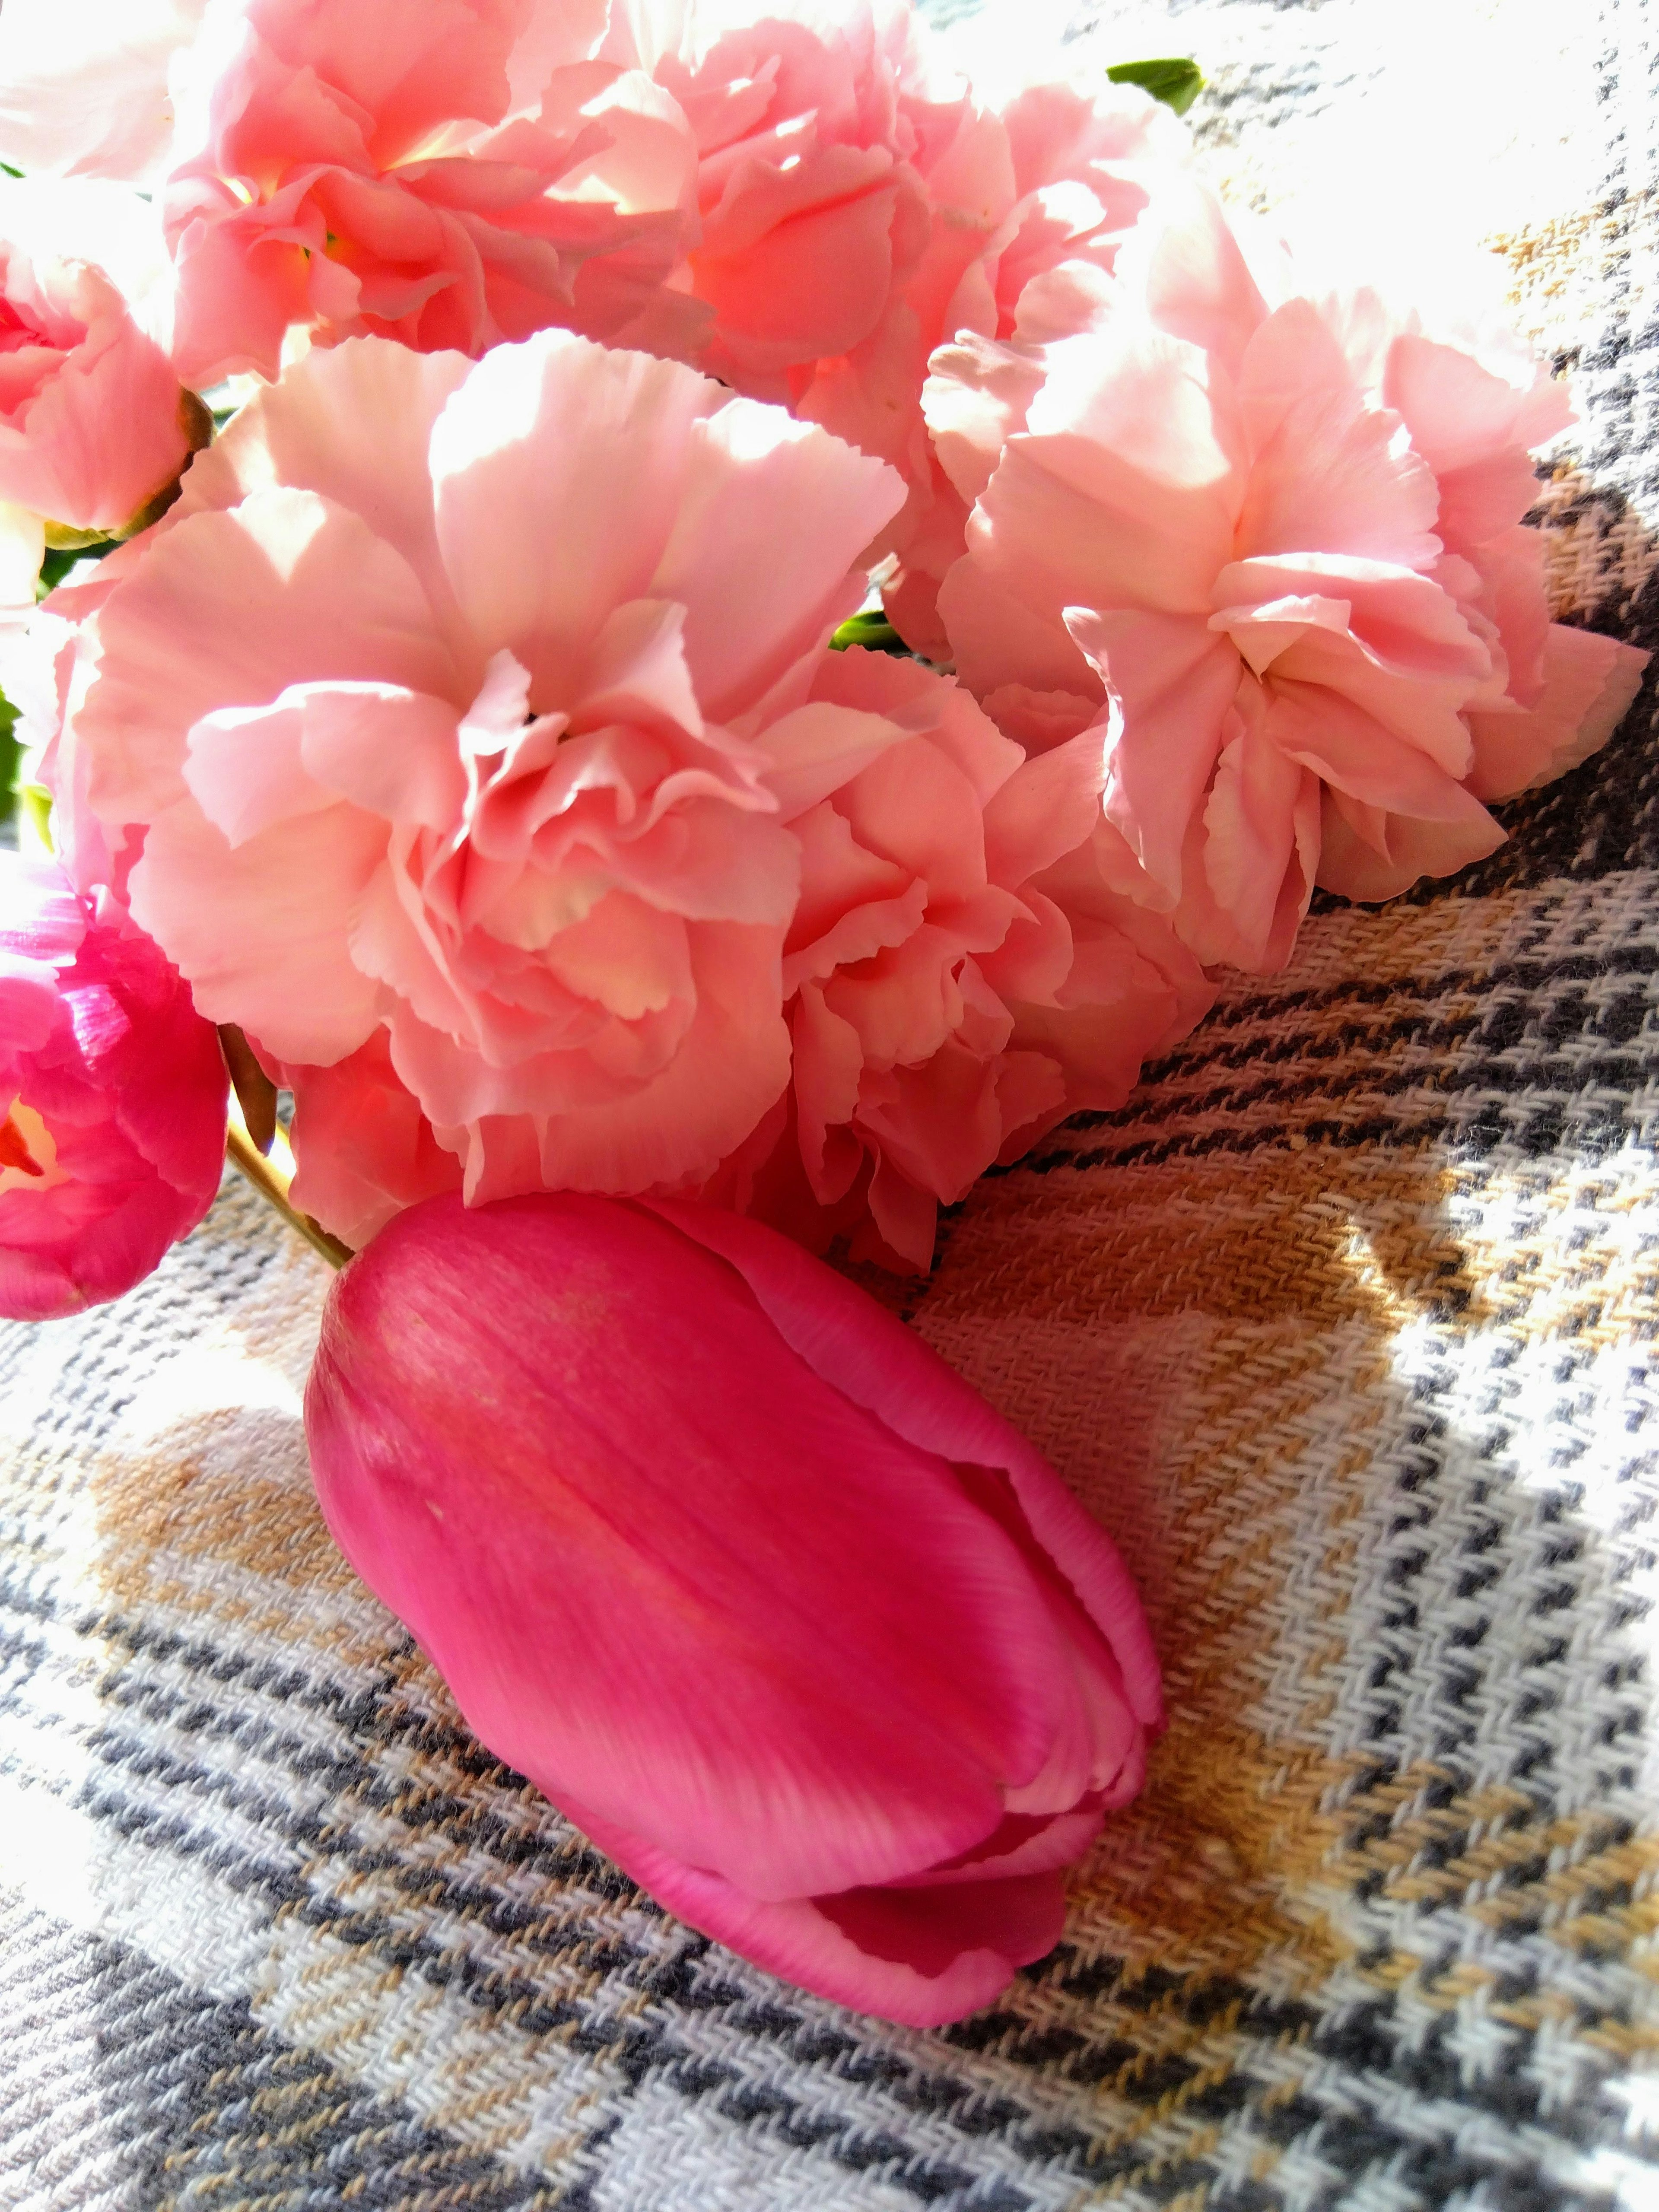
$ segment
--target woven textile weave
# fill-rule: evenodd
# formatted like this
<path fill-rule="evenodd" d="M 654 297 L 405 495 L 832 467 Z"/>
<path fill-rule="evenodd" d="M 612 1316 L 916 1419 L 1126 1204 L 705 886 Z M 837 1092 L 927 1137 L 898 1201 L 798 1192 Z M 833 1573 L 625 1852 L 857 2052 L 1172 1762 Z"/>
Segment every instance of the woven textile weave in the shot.
<path fill-rule="evenodd" d="M 1659 2204 L 1659 1898 L 1653 1354 L 1659 1257 L 1659 770 L 1650 687 L 1605 755 L 1510 813 L 1513 840 L 1474 874 L 1387 909 L 1319 913 L 1285 976 L 1241 984 L 1121 1114 L 1076 1122 L 956 1211 L 933 1278 L 906 1299 L 915 1326 L 1042 1445 L 1127 1549 L 1153 1612 L 1172 1712 L 1146 1793 L 1079 1875 L 1065 1943 L 989 2013 L 940 2034 L 897 2031 L 798 1995 L 661 1915 L 465 1733 L 433 1670 L 334 1555 L 310 1498 L 299 1407 L 326 1273 L 240 1185 L 139 1293 L 70 1323 L 0 1332 L 0 2204 L 32 2212 L 1079 2212 L 1094 2205 L 1486 2212 Z M 1171 0 L 1097 17 L 997 1 L 980 17 L 946 3 L 947 35 L 982 66 L 1046 40 L 1069 65 L 1175 51 L 1203 59 L 1206 157 L 1237 198 L 1270 210 L 1370 143 L 1390 149 L 1403 197 L 1460 157 L 1445 222 L 1502 239 L 1522 323 L 1578 375 L 1587 417 L 1540 487 L 1561 614 L 1659 646 L 1659 245 L 1653 160 L 1659 40 L 1638 1 Z"/>

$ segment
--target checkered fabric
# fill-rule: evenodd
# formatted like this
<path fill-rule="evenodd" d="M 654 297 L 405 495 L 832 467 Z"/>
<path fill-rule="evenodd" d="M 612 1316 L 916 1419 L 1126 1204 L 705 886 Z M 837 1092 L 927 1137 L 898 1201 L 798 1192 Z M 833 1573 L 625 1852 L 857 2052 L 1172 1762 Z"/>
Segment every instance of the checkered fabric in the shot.
<path fill-rule="evenodd" d="M 299 1409 L 326 1271 L 239 1185 L 139 1292 L 69 1323 L 0 1332 L 0 2203 L 29 2212 L 1076 2212 L 1103 2203 L 1268 2212 L 1529 2212 L 1659 2203 L 1654 1869 L 1659 1867 L 1652 1358 L 1659 1261 L 1659 766 L 1648 693 L 1602 757 L 1508 811 L 1512 841 L 1474 872 L 1387 909 L 1320 911 L 1285 976 L 1243 981 L 1119 1114 L 1075 1121 L 955 1210 L 912 1322 L 1042 1446 L 1124 1546 L 1150 1601 L 1172 1711 L 1146 1791 L 1077 1876 L 1065 1942 L 988 2013 L 937 2034 L 893 2029 L 789 1990 L 661 1914 L 467 1733 L 433 1669 L 334 1554 L 311 1498 Z M 1194 52 L 1212 77 L 1194 120 L 1227 189 L 1266 211 L 1348 177 L 1399 229 L 1436 221 L 1502 244 L 1522 322 L 1578 376 L 1586 419 L 1540 484 L 1561 614 L 1656 646 L 1653 520 L 1659 515 L 1659 299 L 1653 156 L 1659 40 L 1638 0 L 1175 0 L 1100 14 L 995 0 L 980 15 L 943 1 L 946 36 L 983 69 Z"/>

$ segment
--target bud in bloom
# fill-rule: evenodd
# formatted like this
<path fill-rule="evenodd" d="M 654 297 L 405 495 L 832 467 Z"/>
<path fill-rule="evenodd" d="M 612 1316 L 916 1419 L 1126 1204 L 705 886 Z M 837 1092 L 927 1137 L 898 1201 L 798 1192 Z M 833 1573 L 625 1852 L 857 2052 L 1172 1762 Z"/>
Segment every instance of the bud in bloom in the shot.
<path fill-rule="evenodd" d="M 0 178 L 0 605 L 33 606 L 34 577 L 46 544 L 71 544 L 138 527 L 205 439 L 210 422 L 200 404 L 183 391 L 162 343 L 168 313 L 166 259 L 155 213 L 138 195 L 111 182 Z"/>
<path fill-rule="evenodd" d="M 194 1012 L 186 987 L 155 945 L 114 908 L 77 895 L 54 863 L 0 854 L 0 1316 L 29 1321 L 53 1317 L 121 1295 L 152 1271 L 169 1246 L 203 1218 L 217 1188 L 223 1157 L 228 1086 L 215 1030 Z"/>
<path fill-rule="evenodd" d="M 933 2026 L 973 2012 L 1060 1936 L 1065 1871 L 1138 1787 L 1160 1709 L 1157 1663 L 1132 1584 L 1113 1547 L 1038 1455 L 925 1345 L 860 1291 L 774 1231 L 715 1208 L 572 1194 L 530 1196 L 469 1210 L 451 1194 L 401 1213 L 337 1279 L 306 1401 L 307 1431 L 323 1512 L 351 1564 L 422 1639 L 483 1741 L 536 1783 L 632 1876 L 689 1923 L 809 1990 L 900 2021 Z"/>

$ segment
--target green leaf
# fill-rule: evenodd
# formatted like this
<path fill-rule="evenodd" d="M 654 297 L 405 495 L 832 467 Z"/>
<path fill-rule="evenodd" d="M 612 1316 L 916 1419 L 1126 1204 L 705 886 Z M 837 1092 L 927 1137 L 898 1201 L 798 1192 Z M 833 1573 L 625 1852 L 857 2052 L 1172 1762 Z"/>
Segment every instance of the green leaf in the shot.
<path fill-rule="evenodd" d="M 0 691 L 0 823 L 27 817 L 44 849 L 52 850 L 49 825 L 52 805 L 52 794 L 41 785 L 21 781 L 24 749 L 15 732 L 19 711 Z"/>
<path fill-rule="evenodd" d="M 44 558 L 36 588 L 37 599 L 45 598 L 80 561 L 101 559 L 115 548 L 114 539 L 106 539 L 88 545 L 71 548 L 48 549 Z"/>
<path fill-rule="evenodd" d="M 1105 74 L 1112 82 L 1136 84 L 1180 115 L 1188 112 L 1206 81 L 1194 59 L 1170 58 L 1121 64 L 1109 67 Z"/>
<path fill-rule="evenodd" d="M 830 639 L 830 650 L 843 651 L 853 646 L 900 654 L 908 651 L 902 639 L 878 608 L 860 611 L 842 623 Z"/>
<path fill-rule="evenodd" d="M 0 692 L 0 821 L 9 821 L 15 811 L 22 749 L 15 735 L 18 710 Z"/>
<path fill-rule="evenodd" d="M 33 824 L 40 845 L 49 852 L 52 848 L 50 824 L 53 802 L 52 793 L 42 785 L 36 783 L 21 785 L 16 794 L 21 811 L 27 813 Z"/>

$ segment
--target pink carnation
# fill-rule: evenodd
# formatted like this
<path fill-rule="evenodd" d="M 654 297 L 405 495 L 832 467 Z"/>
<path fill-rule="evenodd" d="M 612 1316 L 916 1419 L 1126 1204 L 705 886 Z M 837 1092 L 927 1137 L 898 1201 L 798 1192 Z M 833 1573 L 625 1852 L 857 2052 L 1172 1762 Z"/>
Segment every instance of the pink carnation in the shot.
<path fill-rule="evenodd" d="M 1548 777 L 1604 743 L 1635 692 L 1645 655 L 1547 620 L 1538 535 L 1521 525 L 1535 490 L 1528 451 L 1569 421 L 1566 395 L 1513 339 L 1482 330 L 1433 329 L 1369 289 L 1316 294 L 1252 270 L 1214 200 L 1174 187 L 1120 258 L 1115 282 L 1068 262 L 1026 288 L 1013 340 L 964 342 L 936 356 L 925 402 L 942 465 L 975 508 L 966 555 L 949 574 L 939 602 L 963 678 L 1011 734 L 1038 745 L 1096 721 L 1108 742 L 1102 865 L 1118 886 L 1165 912 L 1201 959 L 1262 969 L 1284 964 L 1316 882 L 1349 896 L 1380 898 L 1490 852 L 1504 835 L 1482 804 Z"/>
<path fill-rule="evenodd" d="M 791 0 L 759 21 L 694 0 L 644 0 L 617 14 L 605 52 L 649 71 L 686 116 L 696 141 L 701 234 L 689 253 L 688 283 L 714 319 L 702 363 L 736 389 L 787 404 L 800 401 L 820 362 L 847 354 L 868 337 L 922 252 L 928 231 L 927 201 L 915 164 L 965 106 L 963 88 L 932 78 L 919 24 L 906 0 L 840 0 L 830 8 Z"/>
<path fill-rule="evenodd" d="M 695 345 L 705 318 L 689 298 L 665 289 L 689 215 L 694 154 L 682 117 L 645 77 L 593 59 L 604 12 L 542 0 L 240 0 L 210 19 L 182 82 L 178 160 L 166 189 L 166 216 L 180 287 L 179 357 L 194 383 L 248 368 L 274 377 L 287 331 L 304 327 L 325 343 L 357 332 L 390 335 L 424 351 L 454 347 L 471 355 L 553 325 L 673 354 Z"/>
<path fill-rule="evenodd" d="M 216 1037 L 157 948 L 106 902 L 78 896 L 55 864 L 2 854 L 0 862 L 0 1315 L 30 1321 L 60 1316 L 120 1295 L 151 1272 L 169 1246 L 201 1220 L 217 1190 L 223 1163 L 228 1079 Z"/>
<path fill-rule="evenodd" d="M 1104 272 L 1114 267 L 1118 249 L 1164 181 L 1190 161 L 1190 137 L 1170 110 L 1135 87 L 1105 84 L 1090 94 L 1060 82 L 1030 87 L 995 111 L 965 103 L 917 157 L 930 203 L 928 243 L 918 265 L 869 336 L 842 359 L 821 362 L 800 411 L 902 470 L 911 495 L 884 542 L 899 561 L 883 592 L 887 612 L 915 649 L 942 660 L 951 656 L 935 601 L 941 578 L 963 551 L 968 506 L 933 454 L 921 404 L 930 354 L 963 331 L 994 339 L 1011 337 L 1028 285 L 1063 260 L 1079 259 Z"/>
<path fill-rule="evenodd" d="M 270 1079 L 295 1093 L 295 1109 L 289 1133 L 296 1158 L 295 1196 L 304 1209 L 356 1249 L 367 1243 L 391 1218 L 425 1199 L 462 1189 L 465 1178 L 462 1160 L 441 1145 L 417 1098 L 397 1075 L 386 1030 L 380 1030 L 356 1050 L 332 1066 L 289 1065 L 262 1054 Z M 529 1180 L 538 1187 L 540 1175 L 532 1168 Z"/>
<path fill-rule="evenodd" d="M 186 400 L 157 333 L 165 261 L 143 201 L 114 184 L 0 179 L 0 602 L 29 607 L 49 525 L 91 536 L 122 529 L 178 477 L 192 450 Z"/>
<path fill-rule="evenodd" d="M 939 579 L 961 551 L 967 507 L 933 459 L 920 401 L 930 353 L 960 329 L 1006 336 L 1024 285 L 1061 257 L 1082 255 L 1107 269 L 1165 166 L 1188 158 L 1188 136 L 1170 112 L 1133 87 L 1088 94 L 1058 83 L 1032 88 L 993 112 L 931 60 L 923 29 L 908 6 L 866 0 L 831 10 L 798 0 L 756 25 L 696 0 L 643 0 L 614 20 L 606 54 L 647 70 L 684 112 L 697 140 L 701 236 L 690 251 L 684 278 L 714 317 L 702 364 L 738 389 L 783 404 L 901 471 L 910 490 L 905 510 L 870 552 L 902 558 L 886 593 L 890 612 L 917 649 L 945 656 L 934 602 Z"/>
<path fill-rule="evenodd" d="M 174 123 L 168 76 L 175 58 L 190 42 L 201 21 L 206 0 L 73 0 L 72 13 L 65 0 L 5 0 L 0 9 L 0 158 L 33 175 L 53 174 L 97 177 L 149 185 L 166 173 Z"/>
<path fill-rule="evenodd" d="M 1069 1112 L 1121 1105 L 1146 1058 L 1190 1030 L 1213 998 L 1198 964 L 1161 917 L 1142 913 L 1099 878 L 1089 840 L 1098 815 L 1103 761 L 1101 742 L 1085 734 L 1036 761 L 1000 735 L 963 690 L 918 665 L 854 649 L 827 659 L 813 684 L 814 700 L 883 719 L 890 737 L 857 772 L 822 797 L 777 780 L 787 819 L 802 849 L 801 896 L 785 945 L 783 979 L 793 1047 L 791 1089 L 712 1188 L 822 1249 L 836 1233 L 853 1233 L 854 1254 L 925 1269 L 933 1252 L 936 1204 L 955 1202 L 994 1161 L 1016 1157 Z"/>
<path fill-rule="evenodd" d="M 100 583 L 58 674 L 64 721 L 52 758 L 61 803 L 95 811 L 110 842 L 143 849 L 126 883 L 133 912 L 186 974 L 206 1014 L 240 1024 L 295 1082 L 303 1205 L 354 1243 L 441 1169 L 412 1119 L 339 1094 L 348 1065 L 383 1104 L 391 1067 L 477 1198 L 546 1186 L 635 1190 L 707 1176 L 782 1092 L 789 1069 L 780 966 L 799 866 L 770 783 L 781 763 L 834 785 L 871 746 L 870 718 L 805 702 L 823 638 L 861 592 L 850 565 L 901 496 L 883 465 L 676 365 L 552 332 L 472 364 L 368 339 L 312 355 L 249 407 L 192 470 L 179 506 Z M 388 1130 L 392 1164 L 362 1165 L 305 1136 L 306 1133 Z"/>

